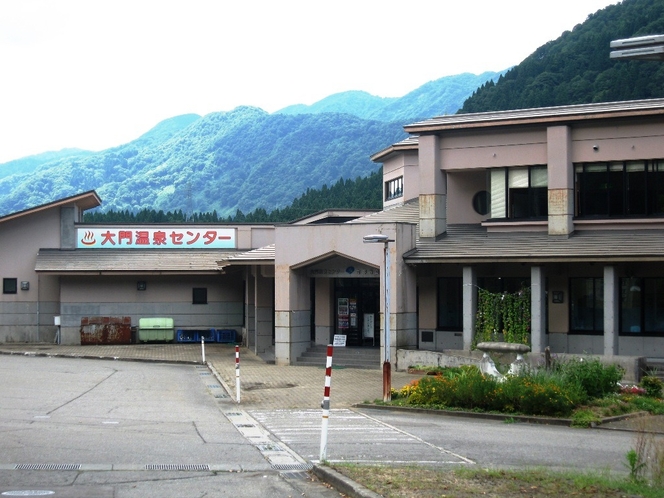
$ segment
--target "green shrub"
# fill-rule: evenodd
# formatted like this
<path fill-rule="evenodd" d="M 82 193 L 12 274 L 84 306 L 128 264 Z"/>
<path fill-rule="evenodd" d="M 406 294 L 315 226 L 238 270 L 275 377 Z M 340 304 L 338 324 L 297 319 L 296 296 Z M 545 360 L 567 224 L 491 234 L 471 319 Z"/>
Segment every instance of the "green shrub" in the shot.
<path fill-rule="evenodd" d="M 567 384 L 577 384 L 583 391 L 586 395 L 588 399 L 600 398 L 619 390 L 618 382 L 622 379 L 624 372 L 622 368 L 614 364 L 606 365 L 597 359 L 584 358 L 570 360 L 559 364 L 557 368 Z"/>
<path fill-rule="evenodd" d="M 639 384 L 646 392 L 646 396 L 657 398 L 661 398 L 664 384 L 661 379 L 654 376 L 644 376 Z"/>

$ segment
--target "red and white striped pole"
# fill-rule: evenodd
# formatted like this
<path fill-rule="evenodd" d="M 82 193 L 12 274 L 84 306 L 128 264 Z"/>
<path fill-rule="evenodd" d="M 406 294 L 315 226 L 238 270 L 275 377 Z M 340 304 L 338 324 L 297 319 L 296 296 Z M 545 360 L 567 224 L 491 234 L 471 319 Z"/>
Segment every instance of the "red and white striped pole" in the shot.
<path fill-rule="evenodd" d="M 239 345 L 235 345 L 235 354 L 236 386 L 236 400 L 239 405 L 240 402 L 240 364 L 239 349 Z"/>
<path fill-rule="evenodd" d="M 329 417 L 330 401 L 331 372 L 332 368 L 333 345 L 327 345 L 327 355 L 326 370 L 324 394 L 322 405 L 322 422 L 321 437 L 319 461 L 323 463 L 326 459 L 327 445 L 327 438 Z"/>

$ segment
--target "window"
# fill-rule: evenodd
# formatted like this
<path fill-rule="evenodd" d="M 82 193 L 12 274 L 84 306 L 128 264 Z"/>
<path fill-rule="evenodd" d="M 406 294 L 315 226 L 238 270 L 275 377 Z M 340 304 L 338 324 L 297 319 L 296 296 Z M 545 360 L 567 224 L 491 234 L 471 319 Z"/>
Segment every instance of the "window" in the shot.
<path fill-rule="evenodd" d="M 651 334 L 664 334 L 664 278 L 631 278 L 620 278 L 620 332 L 626 334 L 636 334 L 640 333 Z"/>
<path fill-rule="evenodd" d="M 387 201 L 395 199 L 403 196 L 403 176 L 394 179 L 386 182 L 385 185 L 385 200 Z"/>
<path fill-rule="evenodd" d="M 576 216 L 581 217 L 611 217 L 634 216 L 648 216 L 664 214 L 664 161 L 660 160 L 653 161 L 636 161 L 575 164 Z"/>
<path fill-rule="evenodd" d="M 438 311 L 437 326 L 438 330 L 461 330 L 463 327 L 462 321 L 463 311 L 462 278 L 456 277 L 443 277 L 438 279 L 438 286 L 437 307 Z"/>
<path fill-rule="evenodd" d="M 207 297 L 207 288 L 193 288 L 193 301 L 192 299 L 193 304 L 208 304 Z"/>
<path fill-rule="evenodd" d="M 16 294 L 17 292 L 17 278 L 3 278 L 3 294 Z"/>
<path fill-rule="evenodd" d="M 548 188 L 547 167 L 543 165 L 534 166 L 492 169 L 489 175 L 490 191 L 490 205 L 491 218 L 527 219 L 547 217 L 548 211 Z"/>
<path fill-rule="evenodd" d="M 603 278 L 570 278 L 570 332 L 597 333 L 603 333 Z"/>

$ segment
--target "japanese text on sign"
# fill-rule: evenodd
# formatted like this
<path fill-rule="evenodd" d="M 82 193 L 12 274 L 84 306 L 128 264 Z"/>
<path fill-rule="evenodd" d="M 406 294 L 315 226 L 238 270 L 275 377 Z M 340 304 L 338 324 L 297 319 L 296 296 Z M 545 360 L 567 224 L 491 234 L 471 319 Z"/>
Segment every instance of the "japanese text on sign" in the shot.
<path fill-rule="evenodd" d="M 111 249 L 120 248 L 153 249 L 157 248 L 172 249 L 197 248 L 222 249 L 235 248 L 235 230 L 227 228 L 195 228 L 178 226 L 178 227 L 140 228 L 78 228 L 77 233 L 77 248 L 98 248 Z"/>

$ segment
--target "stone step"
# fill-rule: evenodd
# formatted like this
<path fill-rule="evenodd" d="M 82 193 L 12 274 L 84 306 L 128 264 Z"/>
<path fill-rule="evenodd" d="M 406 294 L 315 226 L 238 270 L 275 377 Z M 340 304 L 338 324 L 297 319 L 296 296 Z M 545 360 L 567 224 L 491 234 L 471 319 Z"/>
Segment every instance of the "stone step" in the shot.
<path fill-rule="evenodd" d="M 335 367 L 377 369 L 381 368 L 380 355 L 380 350 L 377 348 L 338 348 L 334 348 L 332 364 Z M 302 366 L 316 366 L 325 367 L 327 360 L 327 346 L 312 346 L 297 359 L 295 364 Z"/>

